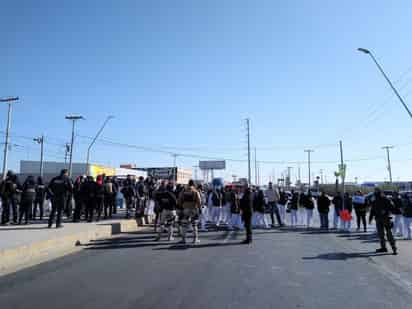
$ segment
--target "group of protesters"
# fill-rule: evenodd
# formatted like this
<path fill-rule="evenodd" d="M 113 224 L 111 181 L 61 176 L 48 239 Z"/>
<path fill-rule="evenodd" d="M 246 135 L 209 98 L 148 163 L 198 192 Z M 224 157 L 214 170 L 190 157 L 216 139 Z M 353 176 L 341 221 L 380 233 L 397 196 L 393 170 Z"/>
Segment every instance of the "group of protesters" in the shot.
<path fill-rule="evenodd" d="M 142 176 L 138 182 L 135 177 L 130 175 L 125 179 L 103 175 L 99 175 L 95 178 L 91 176 L 79 176 L 73 181 L 69 178 L 67 170 L 62 170 L 59 175 L 46 184 L 41 176 L 36 179 L 32 176 L 28 176 L 22 184 L 16 174 L 11 171 L 7 173 L 5 180 L 0 182 L 1 214 L 1 225 L 16 224 L 26 224 L 38 220 L 43 220 L 47 207 L 49 211 L 48 226 L 51 228 L 56 218 L 56 227 L 62 227 L 62 218 L 64 214 L 68 220 L 75 222 L 85 221 L 89 222 L 112 218 L 113 214 L 116 214 L 119 207 L 123 207 L 123 201 L 126 206 L 126 218 L 132 217 L 132 209 L 136 210 L 135 214 L 138 218 L 140 210 L 144 213 L 145 202 L 153 190 L 154 181 L 149 177 L 144 180 Z M 124 200 L 117 200 L 120 191 Z"/>
<path fill-rule="evenodd" d="M 124 179 L 102 175 L 96 177 L 88 176 L 79 176 L 74 182 L 69 178 L 67 170 L 62 170 L 59 176 L 54 178 L 46 185 L 42 178 L 30 176 L 21 184 L 16 174 L 9 171 L 5 180 L 0 183 L 0 195 L 2 208 L 1 225 L 14 224 L 27 224 L 32 220 L 43 219 L 45 213 L 44 208 L 46 201 L 50 201 L 51 207 L 47 226 L 52 227 L 56 216 L 56 227 L 60 228 L 63 214 L 73 222 L 85 221 L 89 222 L 110 218 L 117 213 L 117 208 L 125 206 L 125 218 L 135 217 L 139 224 L 153 223 L 159 240 L 163 231 L 167 231 L 169 240 L 173 240 L 174 229 L 181 235 L 184 243 L 187 230 L 192 229 L 194 233 L 194 242 L 199 242 L 198 229 L 206 232 L 209 228 L 235 230 L 246 230 L 247 237 L 246 242 L 251 242 L 251 229 L 282 227 L 287 224 L 294 228 L 300 225 L 311 229 L 315 209 L 319 213 L 320 229 L 325 230 L 332 228 L 338 230 L 351 231 L 354 212 L 356 216 L 357 231 L 368 229 L 367 218 L 369 212 L 369 222 L 374 218 L 377 222 L 378 235 L 386 230 L 389 239 L 393 234 L 411 240 L 412 204 L 408 195 L 395 193 L 389 198 L 380 199 L 381 191 L 371 196 L 365 196 L 360 190 L 352 196 L 347 192 L 342 196 L 339 191 L 333 196 L 328 196 L 324 191 L 314 198 L 310 192 L 286 191 L 269 183 L 266 189 L 249 186 L 219 186 L 197 185 L 191 180 L 188 185 L 177 184 L 173 181 L 157 180 L 151 177 L 143 178 L 129 175 Z M 332 205 L 333 206 L 332 225 L 328 224 Z M 382 217 L 385 224 L 379 227 L 378 222 Z M 118 201 L 119 193 L 122 199 Z"/>

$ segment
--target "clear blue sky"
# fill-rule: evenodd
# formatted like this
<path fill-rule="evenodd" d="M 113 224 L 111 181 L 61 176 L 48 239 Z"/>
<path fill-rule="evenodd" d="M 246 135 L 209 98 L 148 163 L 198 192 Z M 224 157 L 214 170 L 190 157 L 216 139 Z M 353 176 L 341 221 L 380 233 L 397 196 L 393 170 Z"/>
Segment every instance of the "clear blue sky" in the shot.
<path fill-rule="evenodd" d="M 398 145 L 392 152 L 394 179 L 411 180 L 412 154 L 412 123 L 368 57 L 355 51 L 358 46 L 372 49 L 409 103 L 412 98 L 407 95 L 412 91 L 412 44 L 410 38 L 412 3 L 405 1 L 216 1 L 1 1 L 0 3 L 0 97 L 18 95 L 22 99 L 13 110 L 12 143 L 25 147 L 12 147 L 10 167 L 17 170 L 19 159 L 39 159 L 38 146 L 26 138 L 44 133 L 47 137 L 46 160 L 62 159 L 64 154 L 63 144 L 70 139 L 70 125 L 63 117 L 69 113 L 80 113 L 88 119 L 78 124 L 76 135 L 93 136 L 107 115 L 116 115 L 102 136 L 114 141 L 182 153 L 242 160 L 246 159 L 243 119 L 249 116 L 252 122 L 252 145 L 257 147 L 259 161 L 286 161 L 281 164 L 261 164 L 261 173 L 265 181 L 274 173 L 278 178 L 288 165 L 294 167 L 291 174 L 297 173 L 297 164 L 285 162 L 306 161 L 304 148 L 313 148 L 313 170 L 316 176 L 322 168 L 330 181 L 337 167 L 339 138 L 344 141 L 345 160 L 369 159 L 364 161 L 348 162 L 348 180 L 382 180 L 387 178 L 385 154 L 381 147 L 386 144 Z M 106 164 L 135 163 L 139 166 L 170 166 L 174 159 L 169 155 L 98 143 L 92 155 L 93 161 Z M 85 161 L 88 140 L 77 136 L 74 161 Z M 223 175 L 247 175 L 247 163 L 228 162 L 228 169 Z M 178 157 L 179 166 L 190 167 L 198 163 L 196 158 Z M 6 124 L 6 106 L 0 106 L 0 131 L 4 132 Z M 302 163 L 302 179 L 307 179 L 306 165 Z"/>

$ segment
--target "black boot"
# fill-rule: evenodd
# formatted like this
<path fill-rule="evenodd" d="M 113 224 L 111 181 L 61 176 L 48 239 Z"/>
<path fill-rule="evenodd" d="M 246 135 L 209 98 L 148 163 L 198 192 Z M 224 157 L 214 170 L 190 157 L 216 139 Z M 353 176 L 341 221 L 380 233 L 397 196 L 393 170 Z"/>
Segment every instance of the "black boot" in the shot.
<path fill-rule="evenodd" d="M 381 249 L 377 249 L 376 252 L 377 253 L 387 253 L 388 252 L 387 248 L 379 248 Z"/>

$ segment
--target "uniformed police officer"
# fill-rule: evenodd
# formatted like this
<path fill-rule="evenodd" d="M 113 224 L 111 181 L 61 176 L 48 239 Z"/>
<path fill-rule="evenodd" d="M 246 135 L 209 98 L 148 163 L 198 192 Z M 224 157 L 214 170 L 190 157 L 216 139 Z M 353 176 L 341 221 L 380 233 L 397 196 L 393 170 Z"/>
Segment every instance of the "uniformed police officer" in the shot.
<path fill-rule="evenodd" d="M 192 224 L 194 236 L 193 239 L 193 243 L 199 243 L 198 227 L 198 223 L 200 212 L 201 202 L 201 198 L 199 193 L 196 189 L 193 180 L 190 180 L 187 187 L 180 193 L 179 198 L 179 203 L 183 209 L 182 226 L 181 230 L 182 238 L 181 244 L 186 244 L 186 234 L 189 224 Z"/>
<path fill-rule="evenodd" d="M 48 187 L 48 190 L 51 197 L 52 207 L 51 212 L 49 218 L 48 227 L 51 229 L 53 222 L 57 211 L 56 225 L 56 229 L 62 227 L 61 222 L 62 217 L 62 213 L 66 205 L 68 196 L 72 193 L 73 189 L 72 184 L 68 176 L 68 169 L 63 169 L 60 174 L 60 175 L 52 179 Z"/>
<path fill-rule="evenodd" d="M 36 218 L 37 212 L 37 206 L 38 206 L 40 214 L 40 220 L 44 219 L 43 218 L 44 210 L 44 204 L 46 197 L 46 187 L 43 181 L 43 177 L 38 177 L 36 187 L 36 197 L 34 202 L 33 211 L 33 220 L 37 219 Z"/>
<path fill-rule="evenodd" d="M 19 223 L 20 225 L 22 222 L 23 217 L 25 217 L 25 224 L 28 224 L 28 221 L 31 209 L 36 196 L 36 185 L 35 180 L 33 176 L 28 176 L 22 187 L 22 195 L 20 204 Z"/>
<path fill-rule="evenodd" d="M 383 194 L 379 188 L 375 189 L 374 199 L 371 203 L 371 210 L 370 214 L 369 223 L 371 223 L 373 218 L 375 218 L 376 226 L 378 235 L 380 239 L 381 248 L 376 250 L 377 253 L 383 253 L 388 252 L 386 246 L 385 235 L 385 231 L 388 240 L 392 248 L 394 255 L 397 255 L 396 243 L 392 233 L 391 211 L 393 206 L 389 200 Z"/>
<path fill-rule="evenodd" d="M 248 244 L 252 243 L 252 228 L 253 206 L 253 194 L 251 190 L 247 184 L 243 187 L 243 191 L 240 200 L 240 207 L 242 214 L 242 219 L 244 223 L 246 231 L 246 239 L 241 243 Z"/>
<path fill-rule="evenodd" d="M 2 182 L 0 186 L 0 193 L 2 200 L 2 209 L 3 207 L 1 224 L 5 225 L 9 223 L 10 219 L 10 208 L 12 209 L 13 217 L 13 223 L 16 224 L 18 215 L 17 214 L 17 207 L 19 195 L 19 191 L 21 187 L 17 177 L 12 171 L 8 171 L 5 181 Z"/>
<path fill-rule="evenodd" d="M 161 239 L 162 232 L 166 229 L 168 236 L 168 241 L 174 240 L 173 235 L 173 226 L 175 221 L 176 215 L 176 211 L 177 199 L 173 191 L 173 186 L 166 186 L 163 184 L 155 194 L 155 199 L 157 203 L 160 214 L 160 227 L 158 230 L 158 235 L 156 239 L 157 241 Z"/>

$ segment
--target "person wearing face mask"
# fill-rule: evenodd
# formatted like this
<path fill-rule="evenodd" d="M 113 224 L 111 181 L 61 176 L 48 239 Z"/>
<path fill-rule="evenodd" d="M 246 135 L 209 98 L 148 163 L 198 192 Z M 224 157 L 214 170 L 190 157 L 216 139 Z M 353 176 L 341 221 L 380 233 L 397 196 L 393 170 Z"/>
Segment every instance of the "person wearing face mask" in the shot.
<path fill-rule="evenodd" d="M 377 231 L 380 241 L 381 247 L 375 251 L 378 253 L 384 253 L 388 252 L 386 245 L 385 234 L 387 239 L 391 246 L 393 251 L 393 255 L 397 255 L 396 243 L 392 233 L 392 229 L 393 225 L 391 221 L 391 212 L 393 209 L 393 205 L 383 194 L 379 188 L 376 188 L 374 195 L 375 199 L 371 203 L 371 210 L 369 220 L 370 225 L 373 219 L 375 219 Z"/>

